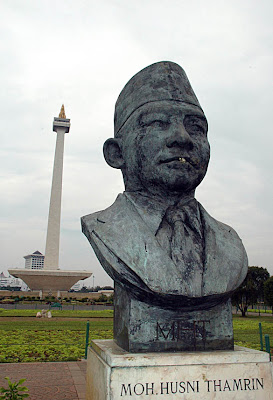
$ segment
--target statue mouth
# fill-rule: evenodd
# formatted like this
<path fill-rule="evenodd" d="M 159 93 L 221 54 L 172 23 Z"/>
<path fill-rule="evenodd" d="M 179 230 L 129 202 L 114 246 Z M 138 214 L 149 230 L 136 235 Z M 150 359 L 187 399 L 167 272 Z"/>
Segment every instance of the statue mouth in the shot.
<path fill-rule="evenodd" d="M 194 167 L 196 167 L 199 165 L 199 161 L 198 159 L 194 157 L 184 156 L 172 156 L 174 157 L 170 157 L 160 161 L 164 164 L 176 162 L 183 164 L 189 164 Z"/>

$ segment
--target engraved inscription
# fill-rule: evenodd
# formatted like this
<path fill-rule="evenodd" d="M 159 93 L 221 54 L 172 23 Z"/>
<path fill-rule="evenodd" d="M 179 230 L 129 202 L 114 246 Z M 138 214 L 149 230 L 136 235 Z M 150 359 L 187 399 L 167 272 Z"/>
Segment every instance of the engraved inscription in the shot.
<path fill-rule="evenodd" d="M 147 382 L 128 383 L 126 384 L 122 382 L 120 392 L 120 397 L 137 396 L 142 396 L 142 397 L 154 395 L 165 395 L 193 393 L 202 395 L 202 393 L 223 392 L 252 391 L 264 390 L 264 378 L 235 378 L 233 379 L 229 379 L 207 380 L 201 381 L 195 380 L 191 381 L 183 380 L 179 381 L 153 382 L 149 383 Z"/>
<path fill-rule="evenodd" d="M 206 324 L 209 324 L 211 322 L 208 320 L 200 320 L 194 321 L 190 324 L 185 325 L 184 321 L 176 320 L 177 321 L 165 322 L 157 322 L 156 327 L 156 340 L 159 341 L 180 341 L 185 340 L 185 336 L 188 338 L 189 333 L 191 336 L 191 341 L 195 350 L 196 350 L 197 341 L 201 341 L 205 350 L 206 343 Z"/>

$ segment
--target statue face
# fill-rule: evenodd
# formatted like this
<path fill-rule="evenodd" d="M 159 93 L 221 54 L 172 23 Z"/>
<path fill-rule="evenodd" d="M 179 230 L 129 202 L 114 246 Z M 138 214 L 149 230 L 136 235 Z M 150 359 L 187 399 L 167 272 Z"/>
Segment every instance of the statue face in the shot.
<path fill-rule="evenodd" d="M 142 188 L 150 192 L 163 194 L 185 192 L 193 190 L 200 184 L 206 173 L 210 155 L 210 150 L 207 138 L 207 122 L 203 112 L 197 107 L 190 104 L 172 101 L 160 101 L 148 103 L 141 107 L 129 118 L 124 127 L 125 131 L 123 138 L 122 153 L 125 164 L 126 190 L 138 190 Z"/>

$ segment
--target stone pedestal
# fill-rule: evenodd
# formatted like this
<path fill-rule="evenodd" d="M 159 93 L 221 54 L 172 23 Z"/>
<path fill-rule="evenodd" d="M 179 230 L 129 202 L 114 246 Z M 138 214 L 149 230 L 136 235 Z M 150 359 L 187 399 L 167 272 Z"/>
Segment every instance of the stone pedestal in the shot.
<path fill-rule="evenodd" d="M 86 400 L 115 400 L 119 399 L 142 400 L 180 400 L 184 399 L 189 400 L 231 399 L 235 400 L 273 400 L 272 366 L 267 353 L 236 346 L 234 351 L 159 353 L 134 354 L 124 351 L 111 340 L 97 340 L 92 342 L 91 346 L 88 350 L 87 373 L 87 391 Z"/>
<path fill-rule="evenodd" d="M 141 352 L 151 352 L 211 350 L 234 350 L 231 302 L 229 299 L 218 305 L 206 309 L 186 311 L 178 306 L 174 309 L 170 309 L 159 306 L 146 303 L 135 298 L 132 294 L 115 284 L 114 331 L 114 337 L 118 345 L 122 348 L 130 352 L 136 353 Z"/>

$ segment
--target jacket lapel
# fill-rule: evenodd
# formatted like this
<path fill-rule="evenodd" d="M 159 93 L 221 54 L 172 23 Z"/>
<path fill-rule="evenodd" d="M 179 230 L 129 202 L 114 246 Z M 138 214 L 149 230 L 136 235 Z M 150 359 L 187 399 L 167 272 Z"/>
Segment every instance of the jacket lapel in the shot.
<path fill-rule="evenodd" d="M 161 247 L 147 225 L 145 224 L 133 205 L 127 197 L 121 194 L 112 206 L 99 214 L 94 231 L 99 239 L 106 245 L 109 250 L 113 253 L 138 275 L 151 290 L 171 294 L 190 295 L 180 272 L 172 260 Z"/>

